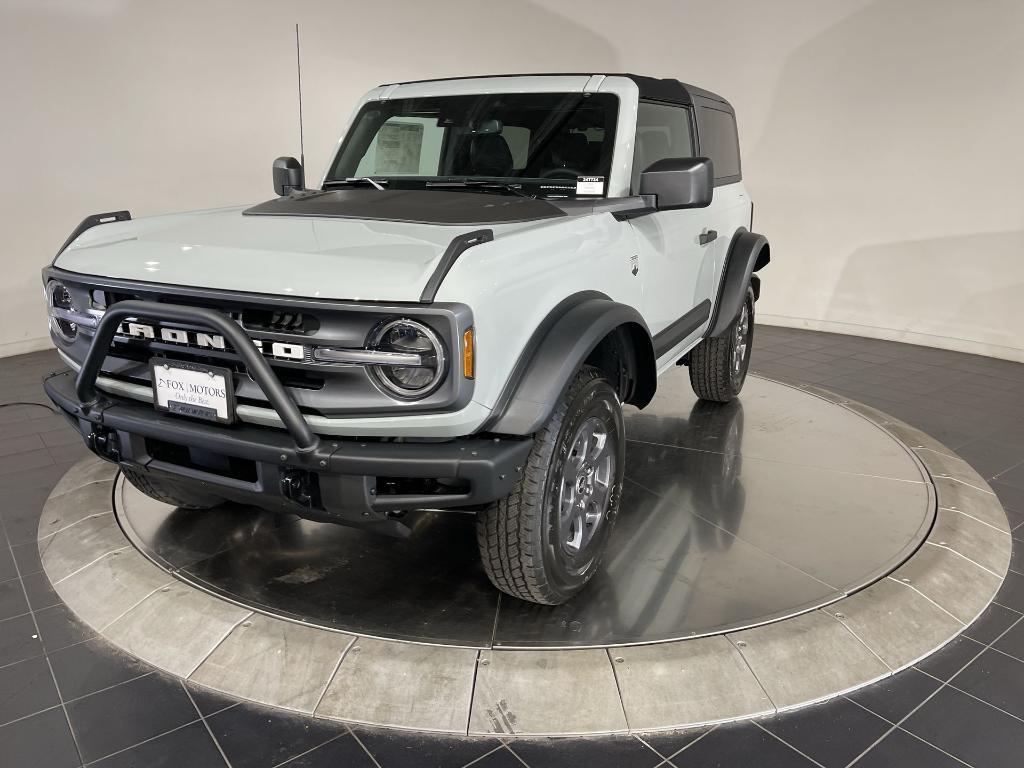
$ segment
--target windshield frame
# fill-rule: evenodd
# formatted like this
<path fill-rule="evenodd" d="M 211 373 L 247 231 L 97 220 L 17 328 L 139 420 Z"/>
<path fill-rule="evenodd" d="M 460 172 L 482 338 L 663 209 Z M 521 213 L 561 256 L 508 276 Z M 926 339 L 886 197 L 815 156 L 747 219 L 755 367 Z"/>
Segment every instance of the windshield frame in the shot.
<path fill-rule="evenodd" d="M 522 194 L 543 199 L 581 200 L 617 197 L 610 182 L 616 170 L 615 161 L 622 130 L 622 97 L 612 89 L 606 92 L 527 90 L 512 89 L 485 93 L 436 94 L 411 95 L 382 99 L 368 96 L 359 106 L 328 167 L 321 184 L 322 188 L 356 176 L 366 176 L 376 181 L 386 182 L 387 189 L 431 189 L 443 193 L 447 188 L 428 184 L 468 181 L 479 186 L 468 186 L 462 190 L 486 193 Z M 539 156 L 559 135 L 566 122 L 571 121 L 583 105 L 604 109 L 603 136 L 594 165 L 582 170 L 598 172 L 579 177 L 568 172 L 551 176 L 493 175 L 454 173 L 431 175 L 403 173 L 357 173 L 359 164 L 387 121 L 403 114 L 402 107 L 408 108 L 407 116 L 416 117 L 435 101 L 458 99 L 475 104 L 475 113 L 483 106 L 502 100 L 528 100 L 532 97 L 557 100 L 550 111 L 561 118 L 553 123 L 545 120 L 531 128 L 528 153 L 521 171 L 539 163 Z M 374 111 L 383 111 L 383 119 L 367 123 L 367 116 Z M 456 140 L 466 137 L 465 125 L 452 125 L 458 130 L 454 136 Z M 599 194 L 593 182 L 581 188 L 582 179 L 601 179 Z M 444 147 L 441 160 L 445 160 L 444 152 L 457 150 Z M 450 135 L 446 127 L 445 144 Z M 509 186 L 511 190 L 501 190 L 500 186 Z"/>

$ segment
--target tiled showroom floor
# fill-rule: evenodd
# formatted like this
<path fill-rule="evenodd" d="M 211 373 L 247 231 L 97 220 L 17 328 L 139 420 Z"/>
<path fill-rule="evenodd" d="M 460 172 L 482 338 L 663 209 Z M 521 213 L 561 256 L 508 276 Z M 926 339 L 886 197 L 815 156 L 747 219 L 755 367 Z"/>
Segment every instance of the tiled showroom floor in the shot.
<path fill-rule="evenodd" d="M 0 407 L 0 520 L 5 538 L 0 545 L 0 766 L 124 766 L 380 766 L 532 766 L 775 766 L 975 766 L 1020 766 L 1024 756 L 1024 518 L 1024 365 L 931 349 L 850 337 L 758 326 L 753 371 L 785 381 L 816 384 L 881 409 L 928 432 L 974 464 L 1000 496 L 1015 531 L 1014 559 L 998 600 L 966 634 L 924 662 L 877 685 L 815 707 L 761 721 L 646 737 L 550 740 L 453 739 L 340 725 L 239 703 L 178 682 L 116 651 L 77 622 L 60 602 L 42 573 L 35 540 L 39 511 L 53 483 L 86 451 L 62 419 L 39 405 Z M 43 374 L 59 365 L 53 352 L 0 360 L 0 403 L 23 401 L 45 402 L 39 382 Z"/>

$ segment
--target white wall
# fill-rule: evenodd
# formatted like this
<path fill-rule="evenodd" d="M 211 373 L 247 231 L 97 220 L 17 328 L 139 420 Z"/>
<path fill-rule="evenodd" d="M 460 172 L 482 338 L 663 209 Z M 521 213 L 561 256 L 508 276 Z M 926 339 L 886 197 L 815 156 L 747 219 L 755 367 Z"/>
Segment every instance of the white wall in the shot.
<path fill-rule="evenodd" d="M 755 225 L 771 239 L 776 260 L 764 274 L 761 321 L 892 338 L 1024 360 L 1024 151 L 1024 5 L 1016 0 L 807 0 L 621 3 L 617 0 L 550 0 L 546 3 L 445 0 L 370 3 L 321 0 L 288 4 L 266 1 L 0 0 L 0 148 L 6 177 L 0 192 L 0 266 L 0 356 L 47 346 L 38 274 L 74 225 L 88 213 L 129 207 L 134 215 L 256 201 L 271 196 L 269 163 L 277 154 L 297 154 L 292 23 L 302 23 L 307 166 L 311 180 L 320 177 L 355 98 L 370 86 L 395 80 L 499 72 L 560 71 L 628 71 L 681 78 L 723 93 L 738 108 L 746 180 L 756 202 Z"/>

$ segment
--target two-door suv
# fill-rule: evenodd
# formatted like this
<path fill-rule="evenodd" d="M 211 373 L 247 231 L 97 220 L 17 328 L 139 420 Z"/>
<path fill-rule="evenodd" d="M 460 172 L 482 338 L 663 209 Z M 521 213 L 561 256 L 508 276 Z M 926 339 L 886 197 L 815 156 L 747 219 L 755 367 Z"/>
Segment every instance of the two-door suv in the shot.
<path fill-rule="evenodd" d="M 90 216 L 73 232 L 43 276 L 53 339 L 70 372 L 50 376 L 45 389 L 98 455 L 118 463 L 129 482 L 149 496 L 184 508 L 208 508 L 229 500 L 316 519 L 407 534 L 440 510 L 475 513 L 484 568 L 496 588 L 524 600 L 557 605 L 579 591 L 598 569 L 621 500 L 625 443 L 622 403 L 642 408 L 653 398 L 659 375 L 684 364 L 700 398 L 727 402 L 741 390 L 751 351 L 758 270 L 770 260 L 766 238 L 752 232 L 752 206 L 742 180 L 734 110 L 724 98 L 674 80 L 625 75 L 556 75 L 478 77 L 393 84 L 372 89 L 359 104 L 320 185 L 307 189 L 299 161 L 280 157 L 272 166 L 276 199 L 253 206 L 132 219 L 127 211 Z"/>

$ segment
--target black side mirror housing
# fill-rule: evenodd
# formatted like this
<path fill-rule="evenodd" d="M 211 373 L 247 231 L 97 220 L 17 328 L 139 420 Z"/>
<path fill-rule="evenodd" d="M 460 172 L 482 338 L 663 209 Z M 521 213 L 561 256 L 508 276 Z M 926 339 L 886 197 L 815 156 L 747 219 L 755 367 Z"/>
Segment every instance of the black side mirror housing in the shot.
<path fill-rule="evenodd" d="M 713 190 L 713 170 L 712 161 L 704 156 L 694 158 L 665 158 L 657 161 L 641 172 L 639 195 L 655 195 L 657 210 L 665 210 L 706 207 L 712 202 Z"/>
<path fill-rule="evenodd" d="M 304 170 L 300 162 L 295 157 L 279 157 L 274 161 L 272 166 L 273 182 L 275 193 L 280 196 L 286 196 L 295 191 L 300 191 L 304 189 Z"/>

